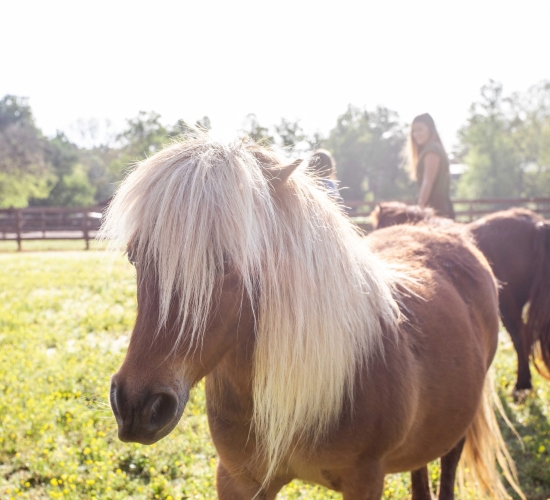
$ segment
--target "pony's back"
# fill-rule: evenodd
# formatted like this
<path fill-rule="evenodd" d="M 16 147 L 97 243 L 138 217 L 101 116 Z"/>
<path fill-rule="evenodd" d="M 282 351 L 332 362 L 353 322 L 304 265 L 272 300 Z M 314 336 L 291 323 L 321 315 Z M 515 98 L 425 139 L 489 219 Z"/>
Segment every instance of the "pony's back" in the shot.
<path fill-rule="evenodd" d="M 454 223 L 449 219 L 436 216 L 435 211 L 430 207 L 422 208 L 417 205 L 409 205 L 401 202 L 393 201 L 388 202 L 383 202 L 379 203 L 370 215 L 374 229 L 379 229 L 396 225 L 426 223 L 445 226 Z"/>

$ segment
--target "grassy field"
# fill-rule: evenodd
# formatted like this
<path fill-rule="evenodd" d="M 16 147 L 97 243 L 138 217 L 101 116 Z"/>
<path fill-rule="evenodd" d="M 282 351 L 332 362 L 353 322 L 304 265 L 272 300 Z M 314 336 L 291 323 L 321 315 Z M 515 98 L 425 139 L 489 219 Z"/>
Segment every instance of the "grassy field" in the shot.
<path fill-rule="evenodd" d="M 14 253 L 3 251 L 0 258 L 0 498 L 139 499 L 214 498 L 215 451 L 209 437 L 204 408 L 203 387 L 196 388 L 179 427 L 169 438 L 149 447 L 119 443 L 116 436 L 116 424 L 108 405 L 109 378 L 122 360 L 135 313 L 134 269 L 123 258 L 116 260 L 111 271 L 103 253 L 70 251 Z M 504 335 L 496 363 L 498 385 L 505 408 L 524 440 L 525 452 L 508 430 L 504 431 L 520 473 L 520 482 L 530 500 L 550 499 L 550 383 L 535 377 L 536 390 L 521 404 L 515 404 L 510 397 L 515 369 L 514 354 L 510 343 Z M 337 494 L 299 482 L 293 482 L 279 496 L 286 499 L 342 498 Z M 409 475 L 392 475 L 386 480 L 385 499 L 408 498 Z M 438 469 L 434 464 L 430 473 L 437 480 Z"/>
<path fill-rule="evenodd" d="M 22 252 L 49 251 L 57 250 L 61 251 L 85 250 L 85 240 L 23 240 L 22 245 Z M 0 253 L 10 253 L 17 252 L 17 242 L 14 240 L 0 240 Z M 91 250 L 103 249 L 106 245 L 102 242 L 99 242 L 95 240 L 91 240 L 89 243 Z"/>

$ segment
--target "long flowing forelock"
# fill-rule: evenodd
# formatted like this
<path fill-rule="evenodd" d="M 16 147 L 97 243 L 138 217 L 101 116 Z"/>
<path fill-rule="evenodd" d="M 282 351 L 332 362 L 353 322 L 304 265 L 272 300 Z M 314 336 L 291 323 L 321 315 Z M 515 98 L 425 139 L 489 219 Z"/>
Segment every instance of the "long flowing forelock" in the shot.
<path fill-rule="evenodd" d="M 138 165 L 121 185 L 108 211 L 100 236 L 108 240 L 115 249 L 124 248 L 128 241 L 133 241 L 132 257 L 143 269 L 147 268 L 155 274 L 159 291 L 159 317 L 157 334 L 166 325 L 173 297 L 177 294 L 180 306 L 178 322 L 181 328 L 174 344 L 174 350 L 185 335 L 190 335 L 190 348 L 197 348 L 206 328 L 206 322 L 215 298 L 215 283 L 228 256 L 232 266 L 243 276 L 247 290 L 253 290 L 251 278 L 255 273 L 261 252 L 257 245 L 257 235 L 262 232 L 260 220 L 273 219 L 273 213 L 261 215 L 262 209 L 269 211 L 269 186 L 253 156 L 241 147 L 225 146 L 210 140 L 202 133 L 198 138 L 175 144 Z"/>
<path fill-rule="evenodd" d="M 101 235 L 121 246 L 133 239 L 138 245 L 132 252 L 135 261 L 149 263 L 157 273 L 160 298 L 159 327 L 166 322 L 173 293 L 181 299 L 179 340 L 185 331 L 197 346 L 206 330 L 206 318 L 215 298 L 215 284 L 220 262 L 227 257 L 243 281 L 245 291 L 256 308 L 256 342 L 253 367 L 254 429 L 267 468 L 266 481 L 276 472 L 278 465 L 301 437 L 313 445 L 320 440 L 339 415 L 346 398 L 352 400 L 355 374 L 377 352 L 381 352 L 384 331 L 395 331 L 399 314 L 388 273 L 366 247 L 356 228 L 308 173 L 298 169 L 277 194 L 265 179 L 255 150 L 241 142 L 226 147 L 201 134 L 199 137 L 170 147 L 142 163 L 122 184 L 111 205 Z"/>

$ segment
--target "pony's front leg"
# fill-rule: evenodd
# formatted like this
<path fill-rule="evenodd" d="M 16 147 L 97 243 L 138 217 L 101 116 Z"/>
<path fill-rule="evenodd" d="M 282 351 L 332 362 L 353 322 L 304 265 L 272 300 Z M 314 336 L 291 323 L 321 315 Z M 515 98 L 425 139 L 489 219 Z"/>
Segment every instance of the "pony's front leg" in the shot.
<path fill-rule="evenodd" d="M 522 392 L 531 390 L 532 386 L 531 375 L 529 363 L 529 352 L 523 338 L 526 333 L 524 330 L 525 326 L 522 317 L 522 311 L 523 307 L 519 304 L 509 289 L 504 289 L 500 295 L 499 299 L 502 322 L 509 333 L 516 351 L 518 364 L 517 369 L 517 379 L 513 393 L 514 399 L 519 399 L 523 396 Z"/>
<path fill-rule="evenodd" d="M 411 478 L 412 500 L 433 500 L 433 496 L 431 491 L 427 465 L 421 468 L 411 472 Z"/>
<path fill-rule="evenodd" d="M 359 466 L 353 472 L 343 479 L 342 489 L 343 493 L 343 500 L 381 500 L 384 486 L 384 469 L 382 461 L 370 461 Z"/>
<path fill-rule="evenodd" d="M 286 483 L 274 480 L 265 491 L 263 490 L 260 483 L 253 478 L 245 469 L 231 474 L 221 462 L 217 466 L 216 481 L 216 486 L 219 500 L 274 500 L 277 494 Z"/>

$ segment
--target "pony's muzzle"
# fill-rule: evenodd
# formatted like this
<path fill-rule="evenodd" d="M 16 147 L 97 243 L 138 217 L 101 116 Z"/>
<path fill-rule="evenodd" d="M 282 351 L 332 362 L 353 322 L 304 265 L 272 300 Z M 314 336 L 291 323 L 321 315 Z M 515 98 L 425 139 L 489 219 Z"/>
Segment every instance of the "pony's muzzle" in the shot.
<path fill-rule="evenodd" d="M 110 398 L 110 404 L 118 425 L 118 438 L 124 442 L 136 442 L 149 445 L 158 441 L 170 433 L 178 423 L 188 398 L 187 393 L 180 398 L 174 390 L 168 387 L 163 387 L 153 391 L 146 391 L 136 394 L 124 388 L 124 384 L 114 375 L 111 381 Z"/>

